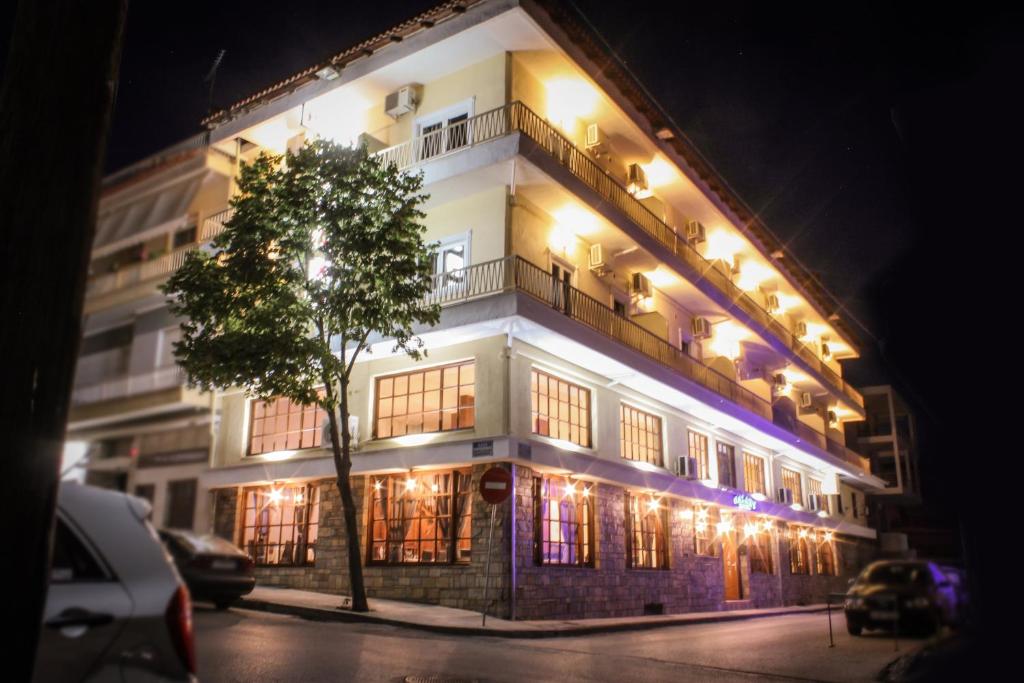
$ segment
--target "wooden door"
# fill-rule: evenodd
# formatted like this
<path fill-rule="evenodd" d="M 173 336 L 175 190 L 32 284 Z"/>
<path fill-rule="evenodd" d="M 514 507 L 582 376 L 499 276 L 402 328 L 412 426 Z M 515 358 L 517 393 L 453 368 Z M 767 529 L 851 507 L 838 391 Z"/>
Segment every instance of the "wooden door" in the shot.
<path fill-rule="evenodd" d="M 741 581 L 738 550 L 736 540 L 736 532 L 730 531 L 722 536 L 723 559 L 725 583 L 725 600 L 741 600 Z"/>

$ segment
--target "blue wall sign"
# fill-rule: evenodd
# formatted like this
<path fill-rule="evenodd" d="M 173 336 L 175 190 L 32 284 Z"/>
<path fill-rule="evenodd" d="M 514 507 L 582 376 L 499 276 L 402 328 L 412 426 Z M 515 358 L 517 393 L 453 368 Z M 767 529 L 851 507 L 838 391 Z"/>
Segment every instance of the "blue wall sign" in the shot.
<path fill-rule="evenodd" d="M 754 511 L 757 507 L 757 502 L 751 497 L 745 494 L 736 494 L 732 500 L 733 504 L 742 509 L 749 511 Z"/>

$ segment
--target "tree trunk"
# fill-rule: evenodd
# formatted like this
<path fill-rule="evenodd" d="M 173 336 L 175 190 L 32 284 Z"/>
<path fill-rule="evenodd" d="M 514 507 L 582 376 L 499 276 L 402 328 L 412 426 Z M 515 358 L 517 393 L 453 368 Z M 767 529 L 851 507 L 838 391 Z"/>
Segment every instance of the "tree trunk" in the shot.
<path fill-rule="evenodd" d="M 362 571 L 361 552 L 357 514 L 353 497 L 350 478 L 351 464 L 351 436 L 348 425 L 349 417 L 347 393 L 348 393 L 348 381 L 342 380 L 340 388 L 341 435 L 339 440 L 339 430 L 335 411 L 329 411 L 332 445 L 337 475 L 337 486 L 341 497 L 348 547 L 348 559 L 353 611 L 362 612 L 368 611 L 368 607 Z"/>
<path fill-rule="evenodd" d="M 0 355 L 5 361 L 4 380 L 0 385 L 0 429 L 7 440 L 0 477 L 7 484 L 5 506 L 17 514 L 17 522 L 6 525 L 5 545 L 14 551 L 1 553 L 0 570 L 11 590 L 7 618 L 15 626 L 6 637 L 5 677 L 14 680 L 31 680 L 48 581 L 53 518 L 70 394 L 78 351 L 85 280 L 96 219 L 100 179 L 119 62 L 127 0 L 23 0 L 17 8 L 0 99 L 0 222 L 4 226 L 0 238 Z"/>

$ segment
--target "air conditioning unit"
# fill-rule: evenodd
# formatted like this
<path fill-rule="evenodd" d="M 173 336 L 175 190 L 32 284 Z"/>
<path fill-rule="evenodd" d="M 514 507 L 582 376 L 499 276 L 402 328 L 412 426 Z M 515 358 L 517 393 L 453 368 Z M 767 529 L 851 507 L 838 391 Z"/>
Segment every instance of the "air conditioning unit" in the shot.
<path fill-rule="evenodd" d="M 781 308 L 779 298 L 777 294 L 766 294 L 766 308 L 768 312 L 773 314 L 778 313 Z"/>
<path fill-rule="evenodd" d="M 794 333 L 796 337 L 801 338 L 806 337 L 808 333 L 808 330 L 806 322 L 800 321 L 795 324 Z"/>
<path fill-rule="evenodd" d="M 350 444 L 352 448 L 358 447 L 360 441 L 359 434 L 359 416 L 349 415 L 349 422 Z M 321 447 L 326 448 L 332 448 L 330 429 L 330 422 L 326 415 L 325 415 L 321 429 Z M 341 437 L 340 428 L 340 420 L 339 423 L 339 438 Z"/>
<path fill-rule="evenodd" d="M 811 512 L 816 512 L 822 509 L 820 497 L 817 495 L 813 494 L 808 496 L 808 510 Z"/>
<path fill-rule="evenodd" d="M 686 240 L 692 244 L 703 242 L 706 240 L 706 232 L 703 224 L 695 220 L 691 220 L 686 225 Z"/>
<path fill-rule="evenodd" d="M 627 189 L 629 193 L 640 199 L 642 199 L 650 196 L 649 187 L 643 167 L 636 163 L 628 165 L 627 172 Z"/>
<path fill-rule="evenodd" d="M 821 358 L 826 361 L 830 361 L 832 357 L 832 353 L 828 343 L 822 340 L 821 347 Z"/>
<path fill-rule="evenodd" d="M 596 156 L 603 154 L 607 151 L 607 139 L 604 133 L 596 123 L 592 123 L 586 127 L 585 144 L 586 150 Z"/>
<path fill-rule="evenodd" d="M 698 471 L 696 458 L 692 456 L 679 456 L 677 460 L 677 476 L 687 479 L 694 480 L 698 479 Z"/>
<path fill-rule="evenodd" d="M 633 273 L 631 283 L 633 292 L 645 298 L 652 296 L 653 291 L 651 283 L 647 277 L 641 273 Z"/>
<path fill-rule="evenodd" d="M 779 503 L 787 505 L 793 505 L 793 493 L 791 489 L 787 488 L 779 488 L 777 492 L 777 499 Z"/>
<path fill-rule="evenodd" d="M 589 269 L 592 271 L 606 271 L 606 263 L 603 256 L 603 249 L 601 243 L 591 245 L 589 252 Z"/>
<path fill-rule="evenodd" d="M 772 376 L 772 384 L 777 388 L 786 388 L 788 381 L 784 373 L 777 373 Z"/>
<path fill-rule="evenodd" d="M 799 404 L 800 408 L 805 408 L 803 409 L 811 408 L 813 404 L 813 398 L 810 392 L 800 392 Z"/>
<path fill-rule="evenodd" d="M 700 317 L 694 317 L 691 324 L 691 329 L 694 339 L 703 339 L 710 338 L 712 333 L 710 321 L 706 318 Z"/>
<path fill-rule="evenodd" d="M 833 428 L 838 425 L 838 416 L 836 412 L 832 410 L 828 410 L 826 415 L 827 419 L 828 427 Z"/>
<path fill-rule="evenodd" d="M 410 84 L 402 87 L 396 91 L 387 95 L 385 101 L 385 113 L 396 120 L 406 114 L 415 111 L 418 105 L 419 98 L 418 93 L 418 87 Z"/>

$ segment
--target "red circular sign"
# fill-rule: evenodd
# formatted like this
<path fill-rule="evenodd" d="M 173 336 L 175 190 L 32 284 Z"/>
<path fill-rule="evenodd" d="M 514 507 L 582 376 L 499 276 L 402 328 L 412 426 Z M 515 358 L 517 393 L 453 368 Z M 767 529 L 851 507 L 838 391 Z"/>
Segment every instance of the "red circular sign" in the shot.
<path fill-rule="evenodd" d="M 512 491 L 512 476 L 510 472 L 504 468 L 495 466 L 484 472 L 480 479 L 479 488 L 481 495 L 485 502 L 492 505 L 496 505 L 503 502 L 508 498 Z"/>

